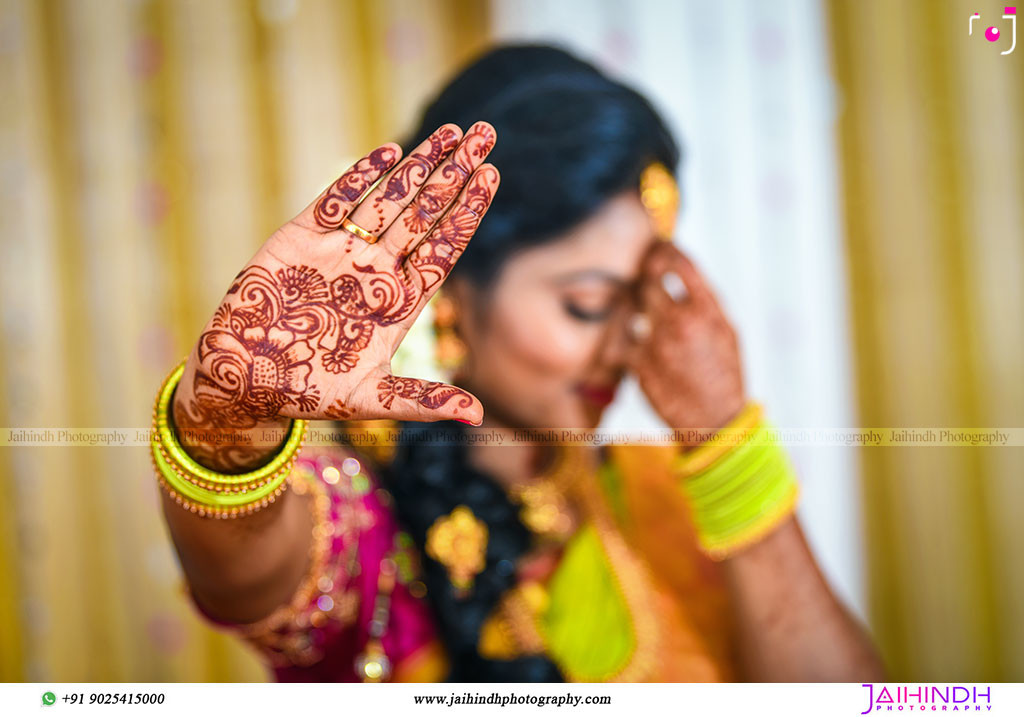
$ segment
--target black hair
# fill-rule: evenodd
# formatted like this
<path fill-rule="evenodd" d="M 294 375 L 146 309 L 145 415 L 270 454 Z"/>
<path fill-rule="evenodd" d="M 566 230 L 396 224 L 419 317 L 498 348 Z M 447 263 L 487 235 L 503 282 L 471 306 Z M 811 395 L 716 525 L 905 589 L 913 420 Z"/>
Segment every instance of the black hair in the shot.
<path fill-rule="evenodd" d="M 637 186 L 644 167 L 656 160 L 674 172 L 680 153 L 663 120 L 646 99 L 634 90 L 605 76 L 596 68 L 562 50 L 548 46 L 503 46 L 482 56 L 456 76 L 427 108 L 404 149 L 408 152 L 444 123 L 452 122 L 466 130 L 477 120 L 489 121 L 497 131 L 497 142 L 488 159 L 501 172 L 501 183 L 486 217 L 453 271 L 483 288 L 495 277 L 511 253 L 549 240 L 580 223 L 616 194 Z"/>
<path fill-rule="evenodd" d="M 485 54 L 459 73 L 427 108 L 405 147 L 408 152 L 440 125 L 451 122 L 465 129 L 482 119 L 496 127 L 498 142 L 488 159 L 501 171 L 501 185 L 485 218 L 453 272 L 485 291 L 512 253 L 551 240 L 585 220 L 612 197 L 637 186 L 643 169 L 653 161 L 675 170 L 680 153 L 661 117 L 641 95 L 563 50 L 545 45 L 502 46 Z M 461 435 L 461 424 L 447 422 L 436 424 L 405 424 L 388 477 L 399 518 L 423 553 L 427 530 L 441 516 L 464 504 L 489 527 L 486 566 L 466 596 L 454 590 L 442 565 L 424 556 L 424 581 L 452 667 L 449 678 L 455 681 L 559 681 L 563 676 L 545 655 L 511 660 L 485 659 L 477 650 L 482 625 L 505 592 L 515 584 L 515 561 L 529 549 L 532 536 L 519 520 L 518 511 L 495 481 L 467 464 L 465 444 L 452 437 Z"/>

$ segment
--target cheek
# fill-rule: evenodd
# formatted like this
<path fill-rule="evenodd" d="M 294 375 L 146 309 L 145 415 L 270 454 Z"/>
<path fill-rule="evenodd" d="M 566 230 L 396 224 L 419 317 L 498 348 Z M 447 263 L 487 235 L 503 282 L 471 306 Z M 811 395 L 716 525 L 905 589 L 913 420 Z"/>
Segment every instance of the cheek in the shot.
<path fill-rule="evenodd" d="M 574 376 L 582 371 L 590 362 L 598 335 L 597 331 L 569 317 L 557 301 L 539 300 L 532 302 L 533 306 L 523 306 L 516 310 L 502 312 L 496 334 L 500 336 L 507 359 L 519 364 L 524 369 L 545 378 L 556 380 Z"/>

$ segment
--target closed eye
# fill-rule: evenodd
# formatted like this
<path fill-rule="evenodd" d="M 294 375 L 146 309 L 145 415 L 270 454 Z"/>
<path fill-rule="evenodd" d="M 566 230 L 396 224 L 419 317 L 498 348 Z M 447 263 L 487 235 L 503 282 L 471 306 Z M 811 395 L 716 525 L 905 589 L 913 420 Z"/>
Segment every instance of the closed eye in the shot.
<path fill-rule="evenodd" d="M 570 302 L 566 302 L 564 305 L 566 312 L 572 317 L 583 322 L 594 323 L 598 323 L 607 320 L 610 315 L 612 310 L 610 306 L 596 310 L 590 309 L 585 309 Z"/>

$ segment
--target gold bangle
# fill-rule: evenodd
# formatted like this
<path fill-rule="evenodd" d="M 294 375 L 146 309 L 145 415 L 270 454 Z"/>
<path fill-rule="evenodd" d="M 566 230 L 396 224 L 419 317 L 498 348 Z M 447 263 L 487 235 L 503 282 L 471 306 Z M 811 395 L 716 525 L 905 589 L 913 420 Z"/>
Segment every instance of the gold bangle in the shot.
<path fill-rule="evenodd" d="M 174 471 L 163 459 L 162 454 L 154 451 L 152 455 L 154 465 L 160 485 L 177 504 L 201 517 L 226 518 L 235 518 L 249 515 L 273 503 L 286 490 L 288 483 L 286 475 L 259 490 L 243 493 L 226 495 L 199 489 L 177 477 Z"/>
<path fill-rule="evenodd" d="M 301 420 L 293 421 L 282 450 L 270 461 L 259 469 L 241 474 L 222 474 L 200 465 L 182 447 L 169 418 L 169 410 L 175 390 L 183 374 L 185 362 L 181 362 L 168 376 L 157 395 L 154 407 L 151 455 L 160 484 L 178 504 L 200 515 L 220 518 L 247 515 L 273 502 L 287 488 L 287 480 L 304 439 L 307 423 Z"/>

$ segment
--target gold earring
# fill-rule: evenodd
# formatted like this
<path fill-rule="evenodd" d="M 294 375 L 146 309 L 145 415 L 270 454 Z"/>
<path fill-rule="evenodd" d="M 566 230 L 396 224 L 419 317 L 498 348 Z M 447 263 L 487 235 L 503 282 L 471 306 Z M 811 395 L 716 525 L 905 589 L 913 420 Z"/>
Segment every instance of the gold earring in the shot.
<path fill-rule="evenodd" d="M 443 292 L 438 292 L 434 302 L 434 327 L 436 343 L 436 357 L 438 365 L 446 371 L 456 372 L 463 366 L 468 348 L 458 335 L 455 329 L 457 315 L 454 301 Z"/>

